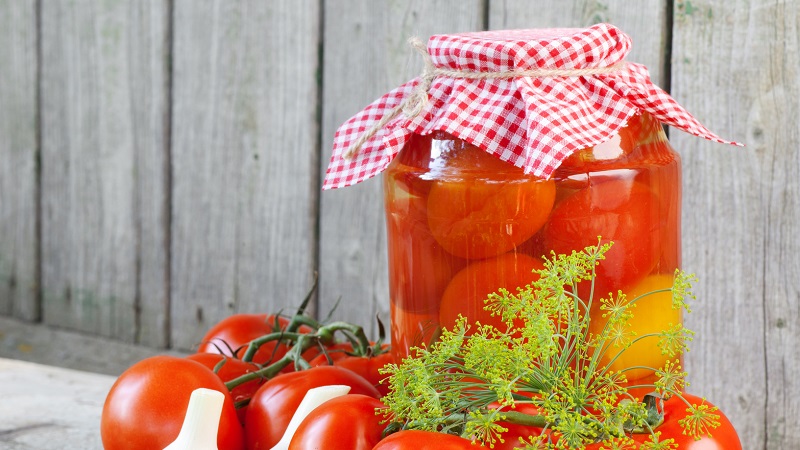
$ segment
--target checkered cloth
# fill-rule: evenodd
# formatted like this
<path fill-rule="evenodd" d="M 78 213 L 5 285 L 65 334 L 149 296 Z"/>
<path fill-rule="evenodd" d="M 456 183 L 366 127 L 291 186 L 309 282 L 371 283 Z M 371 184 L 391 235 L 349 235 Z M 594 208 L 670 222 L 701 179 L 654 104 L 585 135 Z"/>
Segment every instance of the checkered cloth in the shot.
<path fill-rule="evenodd" d="M 539 177 L 547 178 L 572 152 L 607 141 L 638 111 L 647 111 L 659 121 L 697 136 L 721 143 L 736 144 L 722 139 L 707 129 L 665 92 L 653 84 L 645 66 L 626 62 L 617 72 L 589 76 L 523 77 L 485 79 L 439 76 L 433 79 L 427 92 L 429 99 L 417 116 L 409 117 L 401 113 L 380 129 L 350 159 L 344 156 L 359 138 L 407 98 L 422 80 L 418 77 L 389 92 L 343 124 L 335 134 L 332 156 L 323 185 L 324 190 L 352 185 L 381 173 L 390 163 L 413 133 L 425 135 L 435 131 L 443 131 L 479 147 L 493 155 Z M 630 38 L 613 25 L 599 24 L 586 29 L 547 29 L 496 31 L 432 36 L 426 48 L 435 68 L 474 72 L 501 72 L 543 69 L 586 69 L 612 66 L 623 61 L 631 46 Z"/>

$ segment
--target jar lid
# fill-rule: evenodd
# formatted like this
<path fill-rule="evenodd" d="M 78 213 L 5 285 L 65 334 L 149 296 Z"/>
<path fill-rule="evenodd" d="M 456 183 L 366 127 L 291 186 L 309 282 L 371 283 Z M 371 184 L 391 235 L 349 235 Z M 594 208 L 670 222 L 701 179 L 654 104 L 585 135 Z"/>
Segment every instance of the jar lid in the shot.
<path fill-rule="evenodd" d="M 665 92 L 651 82 L 647 69 L 642 65 L 624 61 L 631 47 L 631 38 L 610 24 L 600 24 L 584 29 L 542 29 L 493 31 L 431 36 L 426 47 L 416 44 L 427 62 L 422 75 L 387 93 L 343 124 L 334 137 L 333 152 L 323 185 L 324 190 L 352 185 L 381 173 L 395 157 L 412 134 L 426 135 L 436 131 L 444 131 L 522 169 L 527 173 L 546 178 L 573 152 L 608 141 L 637 112 L 646 111 L 663 123 L 697 136 L 721 143 L 740 145 L 720 138 L 702 125 Z"/>

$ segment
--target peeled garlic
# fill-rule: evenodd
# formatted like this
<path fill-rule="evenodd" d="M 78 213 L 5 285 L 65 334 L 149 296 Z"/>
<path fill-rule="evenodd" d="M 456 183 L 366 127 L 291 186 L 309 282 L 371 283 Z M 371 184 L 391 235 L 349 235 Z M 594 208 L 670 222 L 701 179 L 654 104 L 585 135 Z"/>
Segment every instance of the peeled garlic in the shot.
<path fill-rule="evenodd" d="M 164 450 L 218 450 L 217 443 L 218 428 L 223 404 L 225 397 L 223 393 L 212 389 L 198 388 L 192 392 L 180 433 L 174 442 L 167 446 Z"/>
<path fill-rule="evenodd" d="M 328 385 L 308 390 L 293 416 L 284 434 L 281 439 L 271 450 L 288 450 L 291 441 L 298 427 L 310 412 L 323 403 L 330 399 L 345 395 L 350 391 L 351 387 L 344 385 Z"/>

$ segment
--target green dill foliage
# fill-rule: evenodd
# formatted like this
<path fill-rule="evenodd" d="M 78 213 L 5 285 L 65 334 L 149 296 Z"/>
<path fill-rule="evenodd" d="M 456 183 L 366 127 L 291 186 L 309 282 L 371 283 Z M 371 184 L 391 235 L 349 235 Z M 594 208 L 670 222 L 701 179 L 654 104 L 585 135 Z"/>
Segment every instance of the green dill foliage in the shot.
<path fill-rule="evenodd" d="M 401 363 L 387 366 L 384 372 L 390 375 L 390 393 L 383 399 L 389 410 L 387 420 L 404 428 L 443 432 L 467 437 L 490 448 L 503 441 L 504 423 L 514 423 L 539 427 L 542 433 L 528 437 L 524 443 L 528 449 L 577 449 L 600 441 L 606 449 L 632 448 L 631 432 L 650 433 L 650 441 L 640 448 L 673 449 L 672 439 L 661 440 L 654 429 L 663 418 L 655 402 L 649 405 L 630 394 L 624 371 L 609 371 L 610 363 L 601 362 L 603 355 L 612 355 L 612 361 L 639 339 L 658 339 L 662 353 L 673 359 L 686 351 L 693 334 L 678 324 L 657 334 L 636 336 L 627 329 L 632 310 L 640 298 L 628 299 L 622 292 L 602 298 L 600 308 L 607 323 L 600 333 L 589 333 L 589 313 L 595 293 L 584 299 L 575 294 L 579 283 L 593 283 L 595 271 L 611 244 L 590 247 L 568 255 L 553 255 L 546 260 L 537 280 L 515 293 L 500 289 L 486 300 L 486 309 L 503 318 L 505 329 L 469 323 L 462 317 L 451 330 L 443 330 L 439 340 L 428 347 L 419 348 Z M 686 376 L 676 359 L 659 368 L 652 368 L 659 380 L 649 386 L 661 399 L 680 394 Z M 698 437 L 719 423 L 713 410 L 691 406 L 693 412 L 682 425 L 687 433 Z M 693 299 L 691 288 L 694 277 L 677 270 L 672 290 L 673 308 L 688 310 L 687 301 Z"/>

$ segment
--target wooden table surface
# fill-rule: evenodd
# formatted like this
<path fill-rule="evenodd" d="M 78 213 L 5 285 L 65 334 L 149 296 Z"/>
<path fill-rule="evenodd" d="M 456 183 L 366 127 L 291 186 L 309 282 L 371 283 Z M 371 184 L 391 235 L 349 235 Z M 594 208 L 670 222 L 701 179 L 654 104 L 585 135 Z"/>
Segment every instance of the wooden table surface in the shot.
<path fill-rule="evenodd" d="M 8 450 L 46 450 L 50 449 L 69 450 L 80 450 L 102 449 L 99 428 L 101 412 L 105 397 L 115 380 L 113 376 L 84 372 L 14 360 L 0 358 L 0 448 Z"/>

